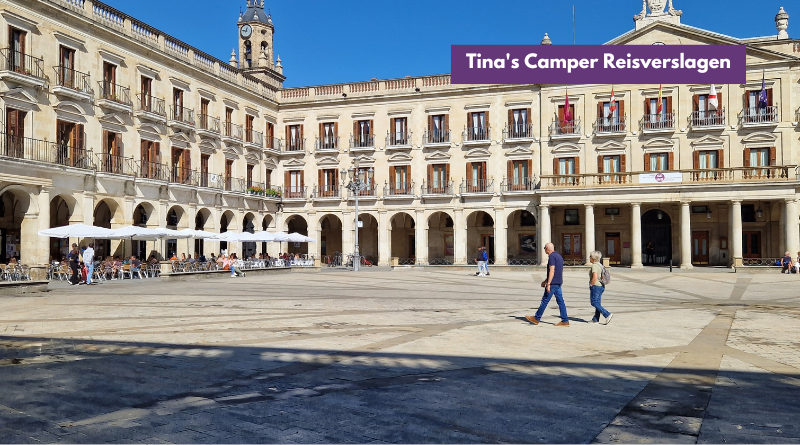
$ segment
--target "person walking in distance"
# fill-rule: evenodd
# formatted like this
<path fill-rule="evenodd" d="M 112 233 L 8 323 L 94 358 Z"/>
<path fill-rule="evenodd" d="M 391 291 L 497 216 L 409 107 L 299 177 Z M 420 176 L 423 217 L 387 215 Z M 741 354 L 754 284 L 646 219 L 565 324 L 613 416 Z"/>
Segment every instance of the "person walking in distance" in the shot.
<path fill-rule="evenodd" d="M 600 262 L 602 255 L 600 251 L 592 251 L 590 255 L 591 268 L 589 273 L 590 281 L 590 303 L 595 309 L 595 314 L 591 321 L 598 324 L 601 314 L 605 319 L 605 324 L 608 325 L 613 315 L 602 306 L 601 301 L 605 288 L 606 283 L 600 280 L 603 277 L 604 267 Z"/>
<path fill-rule="evenodd" d="M 478 276 L 485 276 L 483 273 L 483 269 L 482 265 L 483 261 L 482 247 L 479 247 L 476 256 L 476 261 L 478 268 L 478 270 L 475 275 Z"/>
<path fill-rule="evenodd" d="M 92 278 L 94 270 L 94 255 L 95 257 L 94 244 L 89 242 L 88 248 L 84 250 L 83 255 L 83 261 L 87 268 L 88 272 L 87 271 L 86 284 L 88 285 L 97 284 L 92 282 Z"/>
<path fill-rule="evenodd" d="M 560 327 L 569 327 L 569 321 L 562 293 L 563 275 L 563 258 L 559 253 L 555 251 L 553 244 L 549 242 L 545 246 L 545 252 L 549 257 L 547 268 L 547 278 L 540 284 L 544 289 L 544 294 L 542 298 L 540 306 L 534 316 L 529 315 L 524 318 L 535 325 L 539 324 L 542 316 L 552 297 L 555 296 L 559 308 L 561 321 L 554 325 Z"/>
<path fill-rule="evenodd" d="M 490 274 L 488 268 L 488 264 L 489 260 L 488 253 L 485 246 L 484 245 L 481 249 L 482 268 L 482 272 L 483 276 L 489 276 Z M 481 267 L 480 265 L 479 268 Z"/>
<path fill-rule="evenodd" d="M 72 249 L 67 256 L 72 274 L 69 280 L 70 285 L 76 285 L 80 282 L 79 271 L 79 263 L 80 255 L 78 251 L 78 245 L 73 243 L 72 245 Z"/>

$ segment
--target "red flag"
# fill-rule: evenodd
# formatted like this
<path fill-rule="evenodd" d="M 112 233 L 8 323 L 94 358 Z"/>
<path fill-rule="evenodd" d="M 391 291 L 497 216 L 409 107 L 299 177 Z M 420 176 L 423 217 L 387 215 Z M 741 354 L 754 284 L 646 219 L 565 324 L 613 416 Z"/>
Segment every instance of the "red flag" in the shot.
<path fill-rule="evenodd" d="M 610 103 L 609 109 L 610 111 L 610 115 L 613 116 L 617 108 L 614 90 L 612 89 Z"/>
<path fill-rule="evenodd" d="M 662 103 L 662 87 L 660 84 L 659 90 L 657 104 L 657 113 L 655 113 L 659 115 L 661 114 L 663 109 Z"/>
<path fill-rule="evenodd" d="M 572 116 L 570 111 L 570 107 L 568 95 L 568 89 L 566 92 L 564 107 L 564 122 L 571 122 L 572 120 Z"/>

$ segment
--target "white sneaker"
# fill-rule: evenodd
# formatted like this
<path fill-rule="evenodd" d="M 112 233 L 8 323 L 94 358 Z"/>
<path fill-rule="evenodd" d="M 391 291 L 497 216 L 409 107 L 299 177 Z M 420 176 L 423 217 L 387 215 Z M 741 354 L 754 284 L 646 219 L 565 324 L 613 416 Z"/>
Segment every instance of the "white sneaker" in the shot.
<path fill-rule="evenodd" d="M 613 315 L 611 312 L 607 318 L 606 316 L 605 323 L 603 324 L 607 325 L 609 324 L 613 316 Z"/>

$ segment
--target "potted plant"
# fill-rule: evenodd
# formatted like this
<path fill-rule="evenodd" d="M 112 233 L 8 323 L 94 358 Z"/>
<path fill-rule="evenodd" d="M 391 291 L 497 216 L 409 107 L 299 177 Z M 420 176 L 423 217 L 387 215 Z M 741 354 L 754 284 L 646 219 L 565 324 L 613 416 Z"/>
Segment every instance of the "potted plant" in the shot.
<path fill-rule="evenodd" d="M 249 186 L 246 191 L 250 194 L 263 196 L 265 192 L 264 189 L 258 186 Z"/>

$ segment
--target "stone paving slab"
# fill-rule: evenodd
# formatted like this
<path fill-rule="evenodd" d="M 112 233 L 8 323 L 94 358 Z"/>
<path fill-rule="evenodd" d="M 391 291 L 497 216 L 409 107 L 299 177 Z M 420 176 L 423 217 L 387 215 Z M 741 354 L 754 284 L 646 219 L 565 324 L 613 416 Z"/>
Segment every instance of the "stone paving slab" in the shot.
<path fill-rule="evenodd" d="M 0 443 L 299 443 L 524 442 L 528 443 L 647 442 L 684 443 L 702 442 L 799 443 L 800 391 L 800 296 L 795 291 L 796 277 L 775 274 L 669 273 L 664 270 L 613 270 L 614 278 L 602 301 L 615 315 L 611 325 L 592 324 L 585 272 L 567 271 L 564 291 L 571 321 L 570 328 L 554 328 L 558 312 L 553 302 L 538 327 L 523 319 L 535 311 L 541 297 L 541 273 L 498 271 L 483 279 L 461 271 L 437 270 L 370 270 L 359 274 L 343 271 L 168 283 L 156 280 L 111 282 L 92 287 L 57 287 L 45 296 L 0 299 Z"/>

